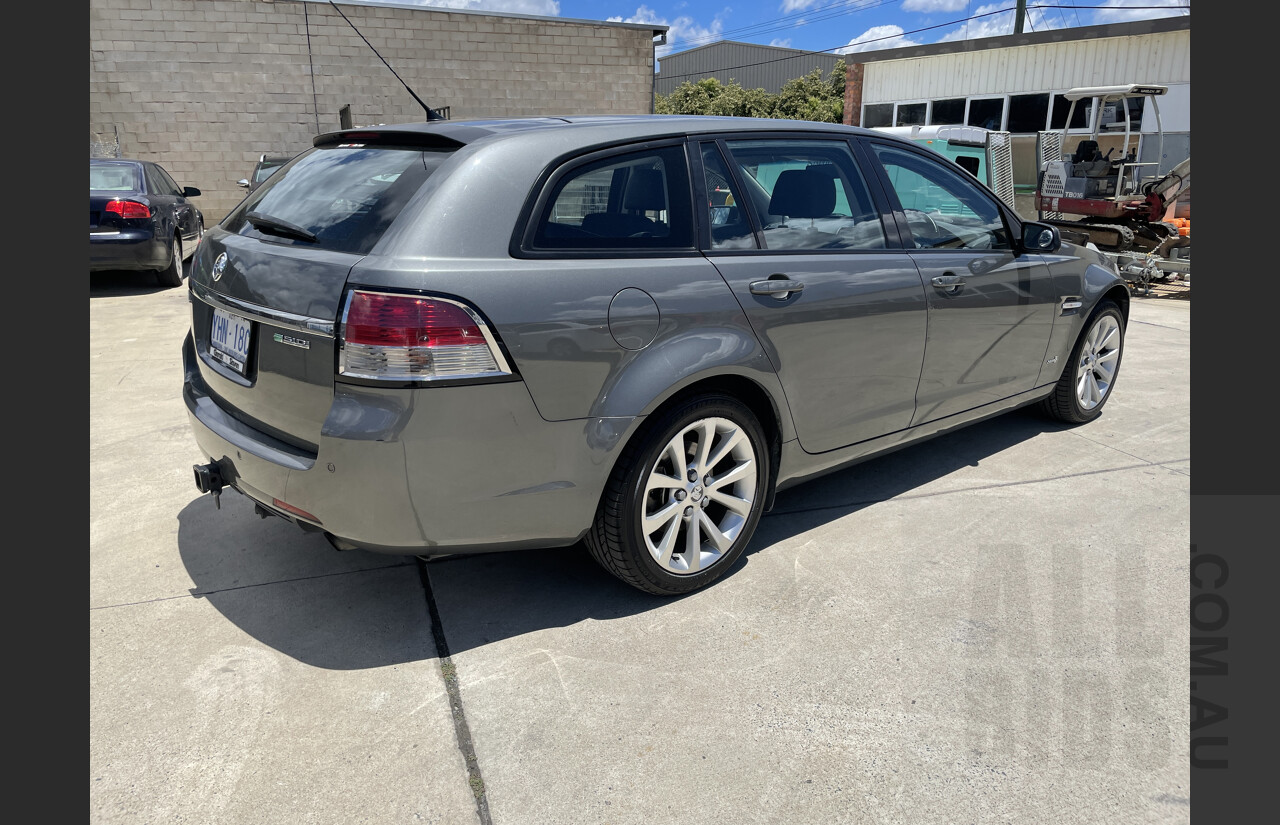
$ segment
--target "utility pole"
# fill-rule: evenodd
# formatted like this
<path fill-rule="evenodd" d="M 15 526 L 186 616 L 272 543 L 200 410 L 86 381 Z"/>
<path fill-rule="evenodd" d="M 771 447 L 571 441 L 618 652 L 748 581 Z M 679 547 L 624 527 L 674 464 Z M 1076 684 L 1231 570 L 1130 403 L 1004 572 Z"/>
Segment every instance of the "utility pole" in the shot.
<path fill-rule="evenodd" d="M 1024 23 L 1026 12 L 1026 0 L 1017 0 L 1015 16 L 1015 23 L 1014 34 L 1022 34 L 1024 30 Z"/>

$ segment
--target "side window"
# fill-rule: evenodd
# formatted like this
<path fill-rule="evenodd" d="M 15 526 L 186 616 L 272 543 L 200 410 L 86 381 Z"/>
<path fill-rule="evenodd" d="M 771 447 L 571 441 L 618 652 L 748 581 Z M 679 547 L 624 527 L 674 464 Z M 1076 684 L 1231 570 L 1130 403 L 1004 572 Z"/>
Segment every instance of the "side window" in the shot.
<path fill-rule="evenodd" d="M 922 249 L 1011 249 L 1009 235 L 999 209 L 993 200 L 960 172 L 942 163 L 906 151 L 875 143 L 874 150 L 904 211 L 915 247 Z"/>
<path fill-rule="evenodd" d="M 152 165 L 145 165 L 144 167 L 149 189 L 152 194 L 165 195 L 174 195 L 179 194 L 179 191 L 160 167 Z"/>
<path fill-rule="evenodd" d="M 776 140 L 728 141 L 727 146 L 749 200 L 760 220 L 765 247 L 772 250 L 797 250 L 884 249 L 886 245 L 884 229 L 865 182 L 847 143 L 834 140 Z"/>
<path fill-rule="evenodd" d="M 705 179 L 704 184 L 706 201 L 708 205 L 711 245 L 713 249 L 753 249 L 757 246 L 746 211 L 746 206 L 734 184 L 717 146 L 713 143 L 702 143 L 701 152 Z"/>
<path fill-rule="evenodd" d="M 149 194 L 160 195 L 169 194 L 159 179 L 153 167 L 143 163 L 142 168 L 147 191 Z"/>
<path fill-rule="evenodd" d="M 962 156 L 955 157 L 956 163 L 976 178 L 979 177 L 980 165 L 980 159 L 973 156 Z"/>
<path fill-rule="evenodd" d="M 160 167 L 155 167 L 154 170 L 157 174 L 160 183 L 164 188 L 165 194 L 176 195 L 181 195 L 181 189 L 167 172 L 167 171 Z"/>
<path fill-rule="evenodd" d="M 694 245 L 687 170 L 683 147 L 672 147 L 614 156 L 573 168 L 557 180 L 536 225 L 532 246 L 540 250 L 692 249 Z"/>

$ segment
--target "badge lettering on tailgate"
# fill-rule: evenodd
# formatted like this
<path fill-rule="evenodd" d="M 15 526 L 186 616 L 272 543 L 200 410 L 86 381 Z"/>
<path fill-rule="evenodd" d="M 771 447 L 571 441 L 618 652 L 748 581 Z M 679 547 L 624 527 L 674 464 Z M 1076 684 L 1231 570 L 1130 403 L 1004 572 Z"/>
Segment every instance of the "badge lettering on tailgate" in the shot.
<path fill-rule="evenodd" d="M 304 349 L 309 349 L 309 341 L 275 332 L 273 336 L 273 341 Z"/>

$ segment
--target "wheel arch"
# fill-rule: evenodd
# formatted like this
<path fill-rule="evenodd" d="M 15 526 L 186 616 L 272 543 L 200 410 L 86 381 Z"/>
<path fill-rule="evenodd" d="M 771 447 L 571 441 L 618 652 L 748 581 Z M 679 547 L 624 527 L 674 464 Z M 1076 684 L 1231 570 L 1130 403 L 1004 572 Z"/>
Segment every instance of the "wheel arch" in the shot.
<path fill-rule="evenodd" d="M 1098 304 L 1108 300 L 1112 301 L 1117 304 L 1119 308 L 1126 325 L 1129 319 L 1131 298 L 1129 289 L 1125 284 L 1121 283 L 1114 286 L 1099 298 Z"/>
<path fill-rule="evenodd" d="M 717 393 L 731 397 L 747 406 L 761 425 L 768 443 L 770 462 L 764 510 L 770 510 L 773 504 L 783 441 L 794 438 L 784 400 L 778 398 L 753 376 L 731 371 L 698 376 L 674 387 L 652 401 L 644 414 L 644 420 L 615 451 L 611 473 L 626 449 L 647 436 L 650 429 L 648 422 L 657 420 L 669 409 L 698 396 Z"/>

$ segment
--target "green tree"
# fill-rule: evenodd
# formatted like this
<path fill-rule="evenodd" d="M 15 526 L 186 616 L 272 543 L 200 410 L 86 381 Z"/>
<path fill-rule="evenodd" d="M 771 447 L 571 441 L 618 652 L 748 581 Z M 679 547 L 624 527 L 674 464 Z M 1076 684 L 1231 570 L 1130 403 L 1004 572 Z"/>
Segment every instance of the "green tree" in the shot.
<path fill-rule="evenodd" d="M 655 112 L 659 114 L 689 114 L 723 116 L 768 117 L 772 107 L 769 94 L 762 89 L 747 90 L 734 80 L 724 85 L 716 78 L 706 78 L 694 83 L 686 81 L 668 95 L 656 95 Z"/>
<path fill-rule="evenodd" d="M 659 114 L 678 114 L 796 119 L 842 123 L 844 94 L 845 64 L 843 59 L 838 62 L 825 80 L 818 69 L 804 76 L 787 82 L 779 93 L 771 94 L 760 88 L 746 90 L 734 79 L 725 84 L 717 78 L 707 78 L 694 82 L 686 81 L 667 95 L 656 95 L 655 112 Z"/>
<path fill-rule="evenodd" d="M 825 81 L 817 68 L 805 76 L 788 81 L 776 96 L 773 117 L 836 123 L 842 122 L 843 113 L 845 62 L 840 60 Z"/>

